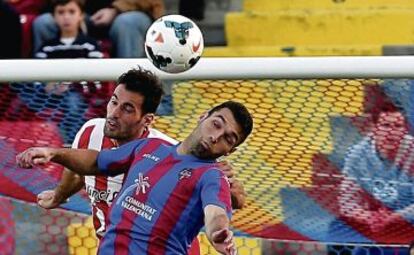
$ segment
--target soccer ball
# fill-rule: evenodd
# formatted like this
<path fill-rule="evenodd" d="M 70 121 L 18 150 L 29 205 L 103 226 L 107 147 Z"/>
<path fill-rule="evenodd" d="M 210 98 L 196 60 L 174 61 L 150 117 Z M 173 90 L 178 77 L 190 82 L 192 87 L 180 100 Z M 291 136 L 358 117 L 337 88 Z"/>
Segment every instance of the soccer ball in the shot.
<path fill-rule="evenodd" d="M 195 23 L 186 17 L 179 15 L 168 15 L 160 18 L 153 23 L 147 31 L 145 45 L 145 51 L 148 58 L 158 69 L 170 73 L 177 73 L 185 71 L 191 68 L 197 63 L 201 56 L 204 46 L 203 36 L 202 33 Z"/>

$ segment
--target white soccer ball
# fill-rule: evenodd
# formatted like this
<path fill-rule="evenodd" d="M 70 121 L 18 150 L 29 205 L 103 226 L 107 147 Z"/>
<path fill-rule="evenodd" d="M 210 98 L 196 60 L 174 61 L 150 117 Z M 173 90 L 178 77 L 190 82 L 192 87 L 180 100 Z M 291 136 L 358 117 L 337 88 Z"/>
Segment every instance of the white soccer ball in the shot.
<path fill-rule="evenodd" d="M 202 32 L 192 20 L 180 15 L 168 15 L 160 18 L 153 23 L 147 31 L 145 45 L 145 51 L 148 58 L 158 69 L 170 73 L 177 73 L 185 71 L 191 68 L 197 63 L 201 56 L 204 48 L 204 42 Z"/>

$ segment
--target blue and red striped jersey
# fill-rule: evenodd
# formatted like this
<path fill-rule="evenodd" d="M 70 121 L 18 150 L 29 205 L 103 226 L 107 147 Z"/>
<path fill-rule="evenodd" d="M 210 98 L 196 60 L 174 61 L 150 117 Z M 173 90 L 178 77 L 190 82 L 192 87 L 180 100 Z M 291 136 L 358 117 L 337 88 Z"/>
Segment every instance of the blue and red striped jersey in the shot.
<path fill-rule="evenodd" d="M 141 139 L 126 144 L 116 149 L 101 151 L 98 156 L 98 167 L 103 174 L 110 175 L 115 175 L 125 172 L 127 176 L 119 194 L 111 206 L 108 229 L 100 244 L 99 254 L 187 254 L 187 249 L 204 224 L 204 207 L 211 204 L 224 208 L 231 218 L 230 186 L 227 179 L 213 160 L 203 160 L 191 155 L 181 155 L 177 153 L 177 145 L 173 146 L 161 139 Z"/>

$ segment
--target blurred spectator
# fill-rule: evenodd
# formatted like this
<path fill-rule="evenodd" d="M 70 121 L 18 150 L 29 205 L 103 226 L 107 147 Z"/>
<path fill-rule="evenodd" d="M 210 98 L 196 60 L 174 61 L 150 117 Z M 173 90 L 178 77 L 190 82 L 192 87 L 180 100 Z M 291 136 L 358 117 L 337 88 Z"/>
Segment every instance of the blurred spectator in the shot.
<path fill-rule="evenodd" d="M 12 5 L 19 14 L 24 14 L 37 15 L 43 11 L 45 11 L 44 10 L 46 6 L 46 0 L 7 0 L 5 1 Z"/>
<path fill-rule="evenodd" d="M 173 105 L 172 92 L 172 88 L 174 85 L 172 81 L 166 80 L 162 83 L 163 87 L 164 95 L 163 95 L 159 106 L 156 112 L 156 114 L 161 115 L 173 115 Z"/>
<path fill-rule="evenodd" d="M 56 116 L 60 116 L 58 119 L 59 123 L 59 127 L 65 142 L 70 142 L 73 138 L 80 126 L 85 120 L 85 114 L 88 110 L 88 105 L 82 95 L 88 92 L 88 87 L 101 84 L 87 85 L 86 82 L 73 84 L 66 82 L 60 83 L 50 82 L 46 84 L 40 83 L 30 84 L 26 84 L 27 89 L 23 90 L 15 83 L 14 88 L 23 91 L 20 95 L 20 99 L 30 108 L 44 116 L 52 116 L 56 121 Z M 84 0 L 53 0 L 53 17 L 58 27 L 59 32 L 56 38 L 47 41 L 35 55 L 38 58 L 46 59 L 53 58 L 101 58 L 103 55 L 95 39 L 89 37 L 82 32 L 81 28 L 84 21 Z M 30 89 L 30 93 L 24 92 Z"/>
<path fill-rule="evenodd" d="M 187 17 L 191 19 L 199 20 L 203 20 L 204 18 L 205 4 L 205 0 L 180 0 L 179 5 L 179 14 L 180 14 Z"/>
<path fill-rule="evenodd" d="M 32 47 L 32 25 L 33 21 L 38 14 L 46 10 L 45 9 L 47 5 L 47 0 L 5 0 L 8 4 L 14 8 L 20 17 L 19 17 L 21 28 L 21 58 L 30 58 L 33 56 Z M 13 30 L 16 32 L 18 30 Z"/>
<path fill-rule="evenodd" d="M 113 44 L 114 56 L 121 58 L 133 58 L 145 56 L 144 43 L 146 31 L 154 20 L 164 14 L 164 4 L 162 0 L 105 0 L 86 0 L 86 20 L 88 32 L 92 35 L 99 34 L 99 31 L 106 30 Z M 35 51 L 39 50 L 43 42 L 55 37 L 58 32 L 56 24 L 50 14 L 46 13 L 38 17 L 33 24 L 34 42 L 34 47 Z"/>
<path fill-rule="evenodd" d="M 344 161 L 343 173 L 345 176 L 340 186 L 341 194 L 339 201 L 339 209 L 343 219 L 355 226 L 359 226 L 359 230 L 368 235 L 386 233 L 388 228 L 399 224 L 402 218 L 413 223 L 414 219 L 414 138 L 408 132 L 408 124 L 402 112 L 395 108 L 383 109 L 383 110 L 373 117 L 374 123 L 373 131 L 356 144 L 350 147 Z M 352 255 L 369 254 L 380 254 L 387 255 L 395 254 L 395 248 L 385 248 L 357 246 L 352 248 Z M 340 222 L 334 222 L 331 227 L 332 231 L 339 228 Z M 330 252 L 335 248 L 339 247 L 331 247 Z"/>
<path fill-rule="evenodd" d="M 11 7 L 7 1 L 0 1 L 0 34 L 4 37 L 0 42 L 0 59 L 5 59 L 20 58 L 21 54 L 22 30 L 20 22 L 19 14 Z"/>

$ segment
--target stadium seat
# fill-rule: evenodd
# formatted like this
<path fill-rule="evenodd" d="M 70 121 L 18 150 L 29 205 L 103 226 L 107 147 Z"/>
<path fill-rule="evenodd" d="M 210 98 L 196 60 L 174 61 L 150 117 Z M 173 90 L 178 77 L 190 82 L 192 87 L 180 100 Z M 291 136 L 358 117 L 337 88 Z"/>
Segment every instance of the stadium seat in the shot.
<path fill-rule="evenodd" d="M 32 24 L 37 15 L 32 14 L 20 14 L 20 22 L 22 26 L 22 58 L 31 58 L 32 56 Z"/>
<path fill-rule="evenodd" d="M 414 2 L 407 0 L 394 1 L 378 0 L 358 1 L 354 0 L 344 1 L 326 1 L 322 0 L 312 1 L 301 0 L 285 1 L 261 0 L 245 0 L 243 4 L 243 10 L 239 12 L 231 12 L 226 15 L 225 24 L 225 30 L 227 41 L 227 47 L 208 47 L 205 51 L 205 56 L 244 56 L 320 56 L 383 55 L 383 51 L 391 46 L 395 49 L 403 48 L 414 43 L 414 39 L 412 35 L 414 10 Z"/>

